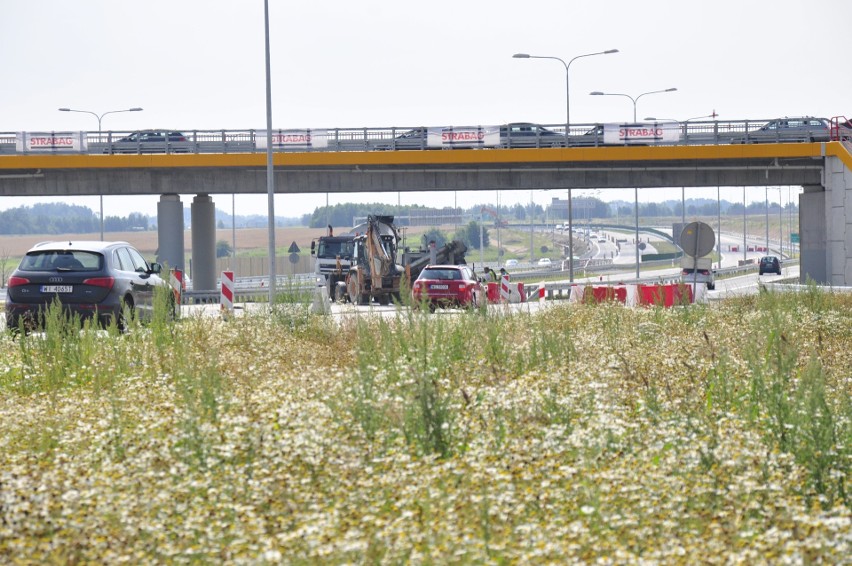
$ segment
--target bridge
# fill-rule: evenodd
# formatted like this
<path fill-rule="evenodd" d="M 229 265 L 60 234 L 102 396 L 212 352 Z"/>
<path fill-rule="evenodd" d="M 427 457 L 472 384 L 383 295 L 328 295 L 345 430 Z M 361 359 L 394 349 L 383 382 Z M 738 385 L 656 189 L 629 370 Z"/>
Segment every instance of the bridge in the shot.
<path fill-rule="evenodd" d="M 512 127 L 470 127 L 472 144 L 446 149 L 431 141 L 431 128 L 375 128 L 319 130 L 279 130 L 273 161 L 277 194 L 316 193 L 622 188 L 802 185 L 804 190 L 800 200 L 801 278 L 832 285 L 852 285 L 852 147 L 852 142 L 826 137 L 826 141 L 813 141 L 810 134 L 803 138 L 748 139 L 759 121 L 653 124 L 652 137 L 614 140 L 607 137 L 607 125 L 579 125 L 568 131 L 543 125 L 513 138 Z M 158 218 L 159 260 L 183 268 L 183 205 L 178 194 L 196 194 L 191 205 L 194 281 L 198 288 L 215 288 L 215 209 L 210 194 L 267 193 L 265 131 L 196 131 L 173 140 L 170 134 L 152 142 L 126 142 L 127 133 L 0 133 L 0 196 L 159 195 Z M 28 145 L 40 135 L 49 137 L 48 147 Z"/>

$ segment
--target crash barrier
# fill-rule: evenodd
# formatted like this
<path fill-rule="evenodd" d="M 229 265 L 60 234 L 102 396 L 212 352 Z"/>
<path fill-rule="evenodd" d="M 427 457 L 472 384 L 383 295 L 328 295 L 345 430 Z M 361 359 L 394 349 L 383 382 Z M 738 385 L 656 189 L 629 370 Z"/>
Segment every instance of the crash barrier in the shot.
<path fill-rule="evenodd" d="M 182 304 L 183 282 L 183 272 L 179 269 L 171 269 L 169 279 L 174 298 L 175 310 L 175 314 L 179 316 L 180 310 L 180 305 Z"/>
<path fill-rule="evenodd" d="M 510 283 L 506 277 L 505 281 L 506 285 L 506 294 L 503 296 L 503 279 L 499 282 L 487 282 L 486 295 L 488 303 L 495 304 L 502 303 L 519 303 L 527 301 L 527 293 L 525 286 L 521 281 L 514 284 Z"/>
<path fill-rule="evenodd" d="M 225 314 L 233 312 L 234 306 L 234 273 L 231 271 L 223 271 L 221 275 L 220 301 L 221 309 Z"/>
<path fill-rule="evenodd" d="M 630 306 L 656 306 L 671 307 L 703 300 L 705 288 L 703 285 L 697 286 L 695 295 L 693 295 L 693 287 L 687 284 L 677 283 L 676 284 L 654 285 L 639 284 L 602 286 L 582 285 L 572 286 L 569 302 L 574 303 L 592 304 L 611 301 L 620 303 Z"/>

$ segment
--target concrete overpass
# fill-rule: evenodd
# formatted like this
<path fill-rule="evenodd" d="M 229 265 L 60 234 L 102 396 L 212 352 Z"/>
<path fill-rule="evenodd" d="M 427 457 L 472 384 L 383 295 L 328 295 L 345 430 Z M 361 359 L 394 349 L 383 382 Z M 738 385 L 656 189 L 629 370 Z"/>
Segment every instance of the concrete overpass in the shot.
<path fill-rule="evenodd" d="M 805 189 L 800 201 L 801 278 L 833 285 L 852 285 L 852 145 L 840 141 L 815 143 L 774 143 L 755 145 L 685 145 L 455 150 L 284 152 L 274 154 L 276 193 L 318 193 L 557 189 L 580 188 L 626 188 L 801 185 Z M 211 194 L 266 193 L 266 157 L 264 153 L 208 153 L 117 155 L 67 154 L 0 155 L 0 196 L 159 195 L 158 216 L 160 259 L 175 267 L 183 267 L 183 205 L 178 194 L 196 193 L 191 206 L 194 279 L 199 288 L 215 288 L 215 211 Z"/>

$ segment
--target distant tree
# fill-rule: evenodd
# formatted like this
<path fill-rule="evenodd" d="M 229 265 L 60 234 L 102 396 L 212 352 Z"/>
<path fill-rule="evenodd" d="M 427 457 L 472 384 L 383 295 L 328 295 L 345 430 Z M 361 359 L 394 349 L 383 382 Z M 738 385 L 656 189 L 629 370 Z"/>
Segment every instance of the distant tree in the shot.
<path fill-rule="evenodd" d="M 227 241 L 223 240 L 218 240 L 216 243 L 216 258 L 229 257 L 233 250 L 231 246 Z"/>
<path fill-rule="evenodd" d="M 440 230 L 436 228 L 431 228 L 423 234 L 422 239 L 424 249 L 428 244 L 429 242 L 433 240 L 436 242 L 436 246 L 439 248 L 445 245 L 447 238 L 445 234 Z"/>
<path fill-rule="evenodd" d="M 461 228 L 456 232 L 455 239 L 462 241 L 470 248 L 474 249 L 478 249 L 489 246 L 490 241 L 488 230 L 483 228 L 482 238 L 480 238 L 480 223 L 475 221 L 470 221 L 468 224 Z"/>

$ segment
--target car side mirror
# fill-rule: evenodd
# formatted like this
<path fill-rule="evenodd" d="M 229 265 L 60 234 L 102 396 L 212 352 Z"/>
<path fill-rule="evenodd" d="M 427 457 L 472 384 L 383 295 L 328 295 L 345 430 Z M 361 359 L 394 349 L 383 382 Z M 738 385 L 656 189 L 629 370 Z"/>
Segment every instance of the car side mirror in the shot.
<path fill-rule="evenodd" d="M 315 255 L 316 242 L 315 241 L 311 241 L 311 250 L 310 252 L 312 256 Z"/>
<path fill-rule="evenodd" d="M 153 262 L 150 266 L 150 273 L 155 274 L 160 274 L 162 271 L 162 266 L 161 264 L 157 262 Z"/>

